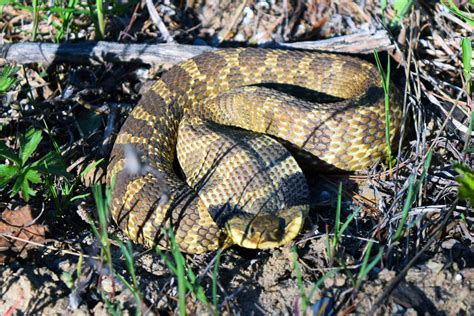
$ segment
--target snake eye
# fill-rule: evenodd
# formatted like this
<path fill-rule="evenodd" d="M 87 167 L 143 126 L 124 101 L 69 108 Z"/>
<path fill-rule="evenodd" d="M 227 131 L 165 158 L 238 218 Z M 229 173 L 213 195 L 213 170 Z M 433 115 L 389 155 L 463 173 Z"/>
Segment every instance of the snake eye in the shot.
<path fill-rule="evenodd" d="M 255 233 L 255 228 L 252 226 L 254 225 L 250 226 L 250 227 L 249 231 L 250 235 L 254 235 Z"/>

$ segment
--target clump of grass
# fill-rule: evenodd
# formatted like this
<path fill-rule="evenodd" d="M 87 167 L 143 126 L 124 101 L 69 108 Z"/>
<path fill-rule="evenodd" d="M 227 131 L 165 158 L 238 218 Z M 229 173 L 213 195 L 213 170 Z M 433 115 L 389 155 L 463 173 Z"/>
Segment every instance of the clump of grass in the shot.
<path fill-rule="evenodd" d="M 107 273 L 119 280 L 132 294 L 135 300 L 136 306 L 135 314 L 140 316 L 142 307 L 142 295 L 140 291 L 134 264 L 135 260 L 130 243 L 124 244 L 118 240 L 121 252 L 124 257 L 127 270 L 131 277 L 132 281 L 131 283 L 124 278 L 121 274 L 116 271 L 113 265 L 112 256 L 111 245 L 107 230 L 108 224 L 108 212 L 111 199 L 111 190 L 107 187 L 104 193 L 101 185 L 95 185 L 92 189 L 96 205 L 99 224 L 98 228 L 91 222 L 91 227 L 95 235 L 98 239 L 100 247 L 100 258 L 107 268 Z M 119 305 L 110 300 L 105 293 L 101 292 L 101 296 L 109 311 L 113 314 L 120 313 Z"/>
<path fill-rule="evenodd" d="M 170 259 L 162 250 L 157 247 L 155 249 L 171 272 L 176 276 L 178 283 L 178 307 L 179 315 L 186 315 L 186 299 L 187 293 L 191 293 L 203 306 L 209 309 L 213 314 L 218 315 L 217 287 L 217 283 L 219 260 L 221 251 L 218 251 L 216 257 L 216 262 L 213 270 L 212 279 L 212 304 L 209 302 L 204 289 L 196 275 L 191 268 L 186 264 L 186 260 L 177 243 L 173 230 L 171 228 L 167 230 L 163 229 L 164 236 L 169 240 L 170 250 L 173 260 Z"/>

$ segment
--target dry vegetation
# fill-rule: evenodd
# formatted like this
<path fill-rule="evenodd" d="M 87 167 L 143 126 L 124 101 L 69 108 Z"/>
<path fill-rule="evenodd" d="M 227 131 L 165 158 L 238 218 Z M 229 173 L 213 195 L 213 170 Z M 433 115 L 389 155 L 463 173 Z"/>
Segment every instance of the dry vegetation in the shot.
<path fill-rule="evenodd" d="M 168 65 L 148 66 L 137 62 L 115 63 L 100 60 L 90 63 L 65 62 L 46 64 L 11 64 L 0 56 L 0 202 L 0 314 L 71 313 L 222 313 L 237 314 L 296 313 L 388 313 L 472 314 L 474 309 L 474 215 L 470 206 L 474 200 L 474 176 L 472 172 L 472 113 L 471 70 L 474 21 L 472 1 L 348 1 L 303 0 L 273 1 L 169 1 L 89 2 L 71 0 L 62 2 L 36 1 L 3 1 L 0 10 L 0 44 L 27 42 L 78 43 L 100 39 L 124 43 L 176 43 L 225 47 L 256 45 L 265 47 L 280 43 L 323 39 L 343 35 L 386 29 L 394 42 L 389 51 L 378 54 L 384 70 L 390 57 L 390 88 L 403 91 L 405 119 L 398 148 L 394 148 L 394 162 L 381 161 L 365 174 L 337 175 L 308 175 L 309 181 L 314 183 L 313 208 L 303 234 L 287 247 L 270 251 L 251 251 L 234 247 L 221 253 L 191 256 L 177 252 L 161 253 L 125 243 L 126 238 L 105 217 L 107 197 L 97 187 L 92 191 L 88 186 L 99 177 L 106 163 L 116 132 L 139 98 L 144 81 L 159 75 Z M 375 63 L 374 55 L 359 56 Z"/>

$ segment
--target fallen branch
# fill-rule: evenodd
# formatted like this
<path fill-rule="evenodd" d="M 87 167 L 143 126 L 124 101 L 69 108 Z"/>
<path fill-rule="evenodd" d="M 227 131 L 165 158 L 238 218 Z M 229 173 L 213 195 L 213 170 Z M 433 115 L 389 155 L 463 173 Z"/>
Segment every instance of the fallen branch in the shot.
<path fill-rule="evenodd" d="M 216 49 L 209 46 L 198 46 L 178 44 L 126 44 L 110 42 L 82 42 L 76 43 L 53 44 L 49 43 L 19 43 L 0 45 L 0 66 L 7 63 L 26 64 L 33 63 L 50 64 L 54 62 L 85 63 L 120 62 L 135 62 L 149 64 L 174 64 L 211 50 Z M 303 49 L 345 53 L 371 54 L 375 50 L 380 51 L 393 49 L 389 36 L 384 30 L 373 33 L 363 33 L 355 34 L 317 41 L 292 43 L 285 43 L 274 47 Z"/>

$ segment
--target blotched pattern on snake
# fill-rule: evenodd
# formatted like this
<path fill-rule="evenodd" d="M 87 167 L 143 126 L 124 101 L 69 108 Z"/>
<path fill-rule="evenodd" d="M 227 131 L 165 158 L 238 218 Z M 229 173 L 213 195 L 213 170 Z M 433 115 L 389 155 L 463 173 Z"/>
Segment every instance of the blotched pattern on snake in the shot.
<path fill-rule="evenodd" d="M 168 240 L 161 237 L 165 228 L 172 227 L 179 247 L 185 252 L 196 253 L 214 250 L 234 244 L 250 248 L 268 248 L 282 245 L 293 239 L 301 229 L 309 209 L 308 190 L 305 178 L 296 160 L 301 159 L 320 168 L 353 171 L 367 168 L 386 153 L 384 93 L 379 74 L 370 62 L 347 56 L 312 52 L 246 48 L 217 50 L 196 57 L 173 67 L 144 94 L 121 128 L 113 148 L 107 176 L 110 184 L 113 174 L 114 186 L 112 202 L 112 215 L 117 224 L 135 241 L 150 246 L 155 242 L 162 247 L 168 247 Z M 124 148 L 129 143 L 140 151 L 150 166 L 150 172 L 133 175 L 124 169 Z M 396 96 L 392 94 L 390 105 L 390 134 L 393 141 L 400 125 L 401 113 Z M 183 171 L 177 171 L 176 159 Z M 295 159 L 287 148 L 296 154 Z"/>

